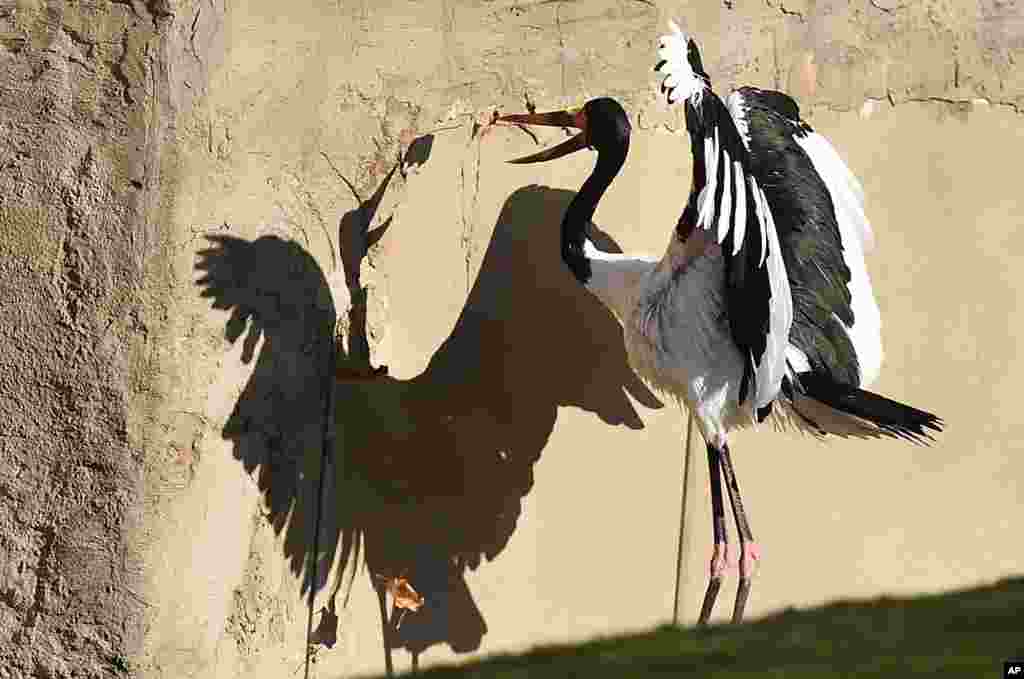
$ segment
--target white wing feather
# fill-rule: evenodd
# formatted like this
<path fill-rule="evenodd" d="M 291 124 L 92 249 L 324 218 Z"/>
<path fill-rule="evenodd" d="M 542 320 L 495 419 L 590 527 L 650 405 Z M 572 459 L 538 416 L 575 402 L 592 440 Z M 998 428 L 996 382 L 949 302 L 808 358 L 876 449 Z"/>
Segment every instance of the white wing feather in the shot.
<path fill-rule="evenodd" d="M 872 229 L 863 209 L 864 201 L 864 193 L 862 185 L 826 138 L 818 133 L 812 132 L 796 140 L 810 157 L 815 169 L 826 185 L 833 199 L 837 219 L 841 227 L 844 220 L 857 235 L 864 253 L 870 253 L 874 247 L 874 238 Z"/>
<path fill-rule="evenodd" d="M 721 153 L 722 157 L 720 161 L 722 164 L 722 177 L 724 182 L 721 203 L 719 209 L 719 217 L 717 227 L 717 242 L 720 244 L 724 241 L 731 225 L 729 221 L 731 217 L 731 192 L 730 190 L 732 182 L 731 161 L 727 150 L 723 149 Z"/>
<path fill-rule="evenodd" d="M 738 161 L 734 161 L 733 166 L 735 176 L 736 196 L 736 220 L 734 226 L 734 242 L 733 255 L 737 255 L 741 246 L 745 233 L 747 213 L 746 194 L 746 184 L 742 166 Z"/>

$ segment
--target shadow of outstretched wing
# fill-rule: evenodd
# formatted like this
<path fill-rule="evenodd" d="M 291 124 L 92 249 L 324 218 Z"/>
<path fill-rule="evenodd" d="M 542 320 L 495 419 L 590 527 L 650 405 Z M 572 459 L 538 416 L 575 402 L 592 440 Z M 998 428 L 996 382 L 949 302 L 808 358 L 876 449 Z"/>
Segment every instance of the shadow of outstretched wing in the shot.
<path fill-rule="evenodd" d="M 212 299 L 213 307 L 230 313 L 225 325 L 225 338 L 233 344 L 243 337 L 242 361 L 249 365 L 259 351 L 255 366 L 221 433 L 235 444 L 233 454 L 250 474 L 258 470 L 258 486 L 263 496 L 266 515 L 278 535 L 287 527 L 284 552 L 294 574 L 302 572 L 311 544 L 316 488 L 301 480 L 317 478 L 319 461 L 324 446 L 326 401 L 332 387 L 333 336 L 336 314 L 326 279 L 312 256 L 296 243 L 268 235 L 252 241 L 228 236 L 209 236 L 210 247 L 200 251 L 196 269 L 203 274 L 197 282 L 202 296 Z M 321 539 L 321 548 L 332 554 L 337 535 Z"/>

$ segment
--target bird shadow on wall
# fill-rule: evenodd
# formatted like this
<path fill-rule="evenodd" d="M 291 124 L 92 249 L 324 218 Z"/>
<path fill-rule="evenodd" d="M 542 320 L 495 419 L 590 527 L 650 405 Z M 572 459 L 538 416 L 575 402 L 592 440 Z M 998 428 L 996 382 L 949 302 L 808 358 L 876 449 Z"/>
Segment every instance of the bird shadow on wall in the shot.
<path fill-rule="evenodd" d="M 248 472 L 259 468 L 259 485 L 276 532 L 284 531 L 284 555 L 297 575 L 311 559 L 316 490 L 307 483 L 316 478 L 324 434 L 325 374 L 333 391 L 333 442 L 326 471 L 315 585 L 320 590 L 337 555 L 336 578 L 326 607 L 321 610 L 313 640 L 328 647 L 338 640 L 337 595 L 346 582 L 349 592 L 361 561 L 365 563 L 380 604 L 387 670 L 391 670 L 391 648 L 405 648 L 416 657 L 431 645 L 446 644 L 457 654 L 478 650 L 488 627 L 465 581 L 465 574 L 500 556 L 515 530 L 523 499 L 534 486 L 533 470 L 554 428 L 559 407 L 575 407 L 597 415 L 605 424 L 644 427 L 627 394 L 651 409 L 662 405 L 629 368 L 618 321 L 574 280 L 559 257 L 559 221 L 574 193 L 531 185 L 513 192 L 504 203 L 476 280 L 454 328 L 419 376 L 401 381 L 370 365 L 366 328 L 366 295 L 357 274 L 368 247 L 390 224 L 368 229 L 383 190 L 341 219 L 341 255 L 351 299 L 346 350 L 332 341 L 336 314 L 323 272 L 299 245 L 268 236 L 252 242 L 219 236 L 198 265 L 207 274 L 199 283 L 217 308 L 232 310 L 225 334 L 236 342 L 250 318 L 243 359 L 250 360 L 259 334 L 265 337 L 255 369 L 223 431 Z M 387 586 L 402 577 L 423 602 L 413 614 L 386 607 Z M 605 251 L 619 251 L 612 240 L 595 228 L 591 238 Z"/>
<path fill-rule="evenodd" d="M 389 228 L 390 218 L 372 231 L 368 228 L 395 173 L 425 163 L 431 153 L 433 135 L 416 138 L 369 199 L 361 200 L 353 185 L 345 180 L 359 204 L 342 217 L 338 226 L 342 265 L 353 303 L 348 311 L 350 327 L 357 329 L 350 341 L 351 355 L 336 349 L 337 312 L 326 276 L 314 257 L 298 243 L 267 235 L 252 241 L 226 235 L 207 235 L 210 247 L 199 251 L 196 270 L 202 274 L 195 284 L 201 288 L 201 296 L 212 299 L 212 308 L 230 312 L 225 325 L 225 338 L 233 344 L 242 339 L 242 364 L 256 363 L 222 430 L 222 437 L 234 443 L 233 454 L 256 479 L 264 501 L 263 514 L 279 537 L 284 531 L 284 555 L 294 575 L 302 574 L 310 563 L 317 497 L 312 485 L 302 491 L 303 480 L 318 481 L 324 441 L 329 435 L 325 423 L 337 371 L 368 372 L 369 346 L 366 337 L 365 291 L 360 292 L 359 267 L 368 249 Z M 315 589 L 324 587 L 340 534 L 329 516 L 323 518 L 317 549 Z M 308 572 L 301 591 L 306 595 L 313 579 Z"/>

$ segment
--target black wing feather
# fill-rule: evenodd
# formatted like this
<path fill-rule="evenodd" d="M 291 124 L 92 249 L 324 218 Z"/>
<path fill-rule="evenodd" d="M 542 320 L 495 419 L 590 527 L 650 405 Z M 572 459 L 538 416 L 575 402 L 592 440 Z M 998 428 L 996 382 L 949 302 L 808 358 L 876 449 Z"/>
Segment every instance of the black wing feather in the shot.
<path fill-rule="evenodd" d="M 852 326 L 854 318 L 849 287 L 851 275 L 842 255 L 842 242 L 831 195 L 809 157 L 797 141 L 814 130 L 800 119 L 797 103 L 784 93 L 743 86 L 738 90 L 744 102 L 748 127 L 752 171 L 761 184 L 772 211 L 790 284 L 794 314 L 789 341 L 806 355 L 813 372 L 827 374 L 838 383 L 855 387 L 860 385 L 860 372 L 855 350 L 843 325 Z"/>
<path fill-rule="evenodd" d="M 756 199 L 749 183 L 744 182 L 746 218 L 746 233 L 738 250 L 734 254 L 735 230 L 731 226 L 721 244 L 725 267 L 726 299 L 731 336 L 744 358 L 744 369 L 738 397 L 741 404 L 751 392 L 757 364 L 765 353 L 770 325 L 771 288 L 768 269 L 764 261 Z M 696 108 L 688 100 L 685 111 L 694 159 L 693 185 L 688 203 L 676 230 L 684 239 L 697 222 L 699 194 L 707 183 L 707 160 L 704 156 L 705 139 L 711 130 L 717 129 L 720 147 L 727 151 L 731 161 L 739 161 L 749 174 L 753 174 L 750 157 L 728 110 L 717 96 L 709 90 Z M 712 231 L 716 230 L 725 183 L 734 169 L 720 161 L 717 165 L 715 194 L 713 198 Z M 738 202 L 732 195 L 728 224 L 733 224 Z"/>

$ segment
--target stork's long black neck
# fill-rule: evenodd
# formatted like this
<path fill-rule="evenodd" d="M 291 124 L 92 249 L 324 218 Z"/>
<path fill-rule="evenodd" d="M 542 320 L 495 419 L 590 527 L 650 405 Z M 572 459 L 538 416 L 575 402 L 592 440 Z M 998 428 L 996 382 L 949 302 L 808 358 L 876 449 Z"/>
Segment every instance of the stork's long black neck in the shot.
<path fill-rule="evenodd" d="M 596 164 L 594 169 L 568 207 L 562 221 L 561 250 L 563 260 L 580 283 L 585 284 L 590 280 L 592 272 L 590 259 L 584 254 L 583 247 L 586 237 L 587 227 L 592 219 L 600 200 L 620 170 L 624 163 L 628 149 L 628 138 L 623 149 L 599 152 Z"/>

